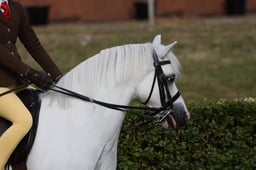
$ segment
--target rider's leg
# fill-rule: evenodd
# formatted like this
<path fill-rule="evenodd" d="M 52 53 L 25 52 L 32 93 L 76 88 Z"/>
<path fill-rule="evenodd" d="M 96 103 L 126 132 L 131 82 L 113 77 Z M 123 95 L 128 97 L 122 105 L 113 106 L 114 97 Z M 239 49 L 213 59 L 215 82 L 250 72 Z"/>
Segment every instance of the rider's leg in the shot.
<path fill-rule="evenodd" d="M 0 170 L 2 170 L 4 167 L 10 156 L 18 144 L 26 134 L 28 132 L 32 125 L 32 118 L 30 113 L 25 106 L 17 96 L 15 93 L 10 93 L 0 97 L 0 116 L 12 122 L 12 125 L 5 131 L 1 137 L 0 135 Z M 9 88 L 1 87 L 0 88 L 0 94 L 4 92 L 9 90 Z"/>

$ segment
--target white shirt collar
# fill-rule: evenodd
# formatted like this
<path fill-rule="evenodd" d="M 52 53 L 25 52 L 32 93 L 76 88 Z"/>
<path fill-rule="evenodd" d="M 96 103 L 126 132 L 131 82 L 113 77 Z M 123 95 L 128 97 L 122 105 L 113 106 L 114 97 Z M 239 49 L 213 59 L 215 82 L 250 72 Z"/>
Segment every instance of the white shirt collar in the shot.
<path fill-rule="evenodd" d="M 9 6 L 8 1 L 9 0 L 0 0 L 0 4 L 4 2 L 8 2 L 7 3 Z M 0 9 L 2 13 L 4 12 L 3 9 Z"/>
<path fill-rule="evenodd" d="M 7 2 L 8 4 L 8 0 L 0 0 L 1 4 L 3 2 Z"/>
<path fill-rule="evenodd" d="M 0 0 L 0 4 L 3 2 L 7 2 L 8 5 L 8 0 Z"/>

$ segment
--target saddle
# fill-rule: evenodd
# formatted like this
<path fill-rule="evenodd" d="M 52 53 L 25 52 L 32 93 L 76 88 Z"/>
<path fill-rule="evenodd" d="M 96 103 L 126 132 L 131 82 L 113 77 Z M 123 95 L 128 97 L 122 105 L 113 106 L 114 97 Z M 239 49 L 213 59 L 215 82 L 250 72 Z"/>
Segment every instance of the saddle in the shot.
<path fill-rule="evenodd" d="M 39 98 L 39 91 L 31 89 L 26 89 L 17 93 L 18 96 L 23 102 L 30 112 L 33 118 L 33 124 L 30 130 L 27 134 L 18 145 L 15 150 L 12 154 L 8 161 L 7 165 L 15 165 L 25 161 L 33 145 L 37 129 L 39 117 L 39 113 L 41 104 L 41 102 Z M 11 122 L 0 117 L 0 136 L 6 131 L 11 124 Z"/>

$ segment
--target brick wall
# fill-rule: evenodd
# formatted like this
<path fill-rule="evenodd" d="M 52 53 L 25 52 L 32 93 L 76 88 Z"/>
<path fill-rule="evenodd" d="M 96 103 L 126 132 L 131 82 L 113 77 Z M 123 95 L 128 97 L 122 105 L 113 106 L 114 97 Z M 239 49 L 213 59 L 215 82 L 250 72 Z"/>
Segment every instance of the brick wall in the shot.
<path fill-rule="evenodd" d="M 71 0 L 73 1 L 67 0 L 20 0 L 24 6 L 39 5 L 49 5 L 50 9 L 49 16 L 49 21 L 71 20 L 92 21 L 119 20 L 130 19 L 136 17 L 136 13 L 135 2 L 146 2 L 146 0 Z M 226 0 L 155 0 L 156 4 L 156 15 L 158 16 L 171 15 L 175 14 L 176 15 L 222 15 L 226 12 L 225 8 L 225 4 Z M 256 12 L 256 0 L 246 0 L 246 12 Z M 68 3 L 72 2 L 72 4 Z"/>
<path fill-rule="evenodd" d="M 133 17 L 134 10 L 134 6 L 133 5 L 136 0 L 82 0 L 81 4 L 82 8 L 80 11 L 81 19 L 82 20 L 107 20 L 111 19 L 113 20 L 128 19 Z"/>
<path fill-rule="evenodd" d="M 256 0 L 247 0 L 246 7 L 248 12 L 254 12 L 255 14 L 256 10 Z"/>

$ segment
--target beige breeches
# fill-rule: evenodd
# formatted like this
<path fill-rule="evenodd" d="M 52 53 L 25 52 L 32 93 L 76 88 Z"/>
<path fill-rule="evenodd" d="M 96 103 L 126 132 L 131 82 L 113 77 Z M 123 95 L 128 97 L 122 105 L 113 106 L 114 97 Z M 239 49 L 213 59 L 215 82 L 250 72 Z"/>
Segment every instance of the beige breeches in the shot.
<path fill-rule="evenodd" d="M 32 125 L 32 118 L 30 113 L 15 93 L 10 93 L 0 97 L 0 116 L 12 122 L 12 124 L 0 138 L 0 170 L 2 170 L 4 167 L 10 156 L 18 144 L 26 134 L 28 132 Z M 9 90 L 9 88 L 4 87 L 0 87 L 0 94 L 4 92 Z"/>

